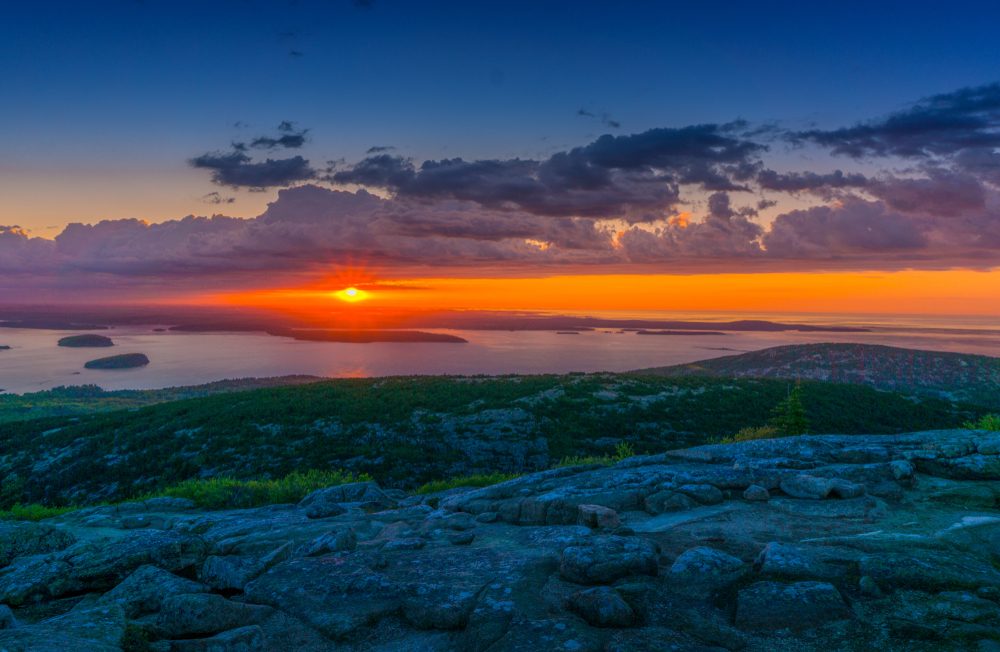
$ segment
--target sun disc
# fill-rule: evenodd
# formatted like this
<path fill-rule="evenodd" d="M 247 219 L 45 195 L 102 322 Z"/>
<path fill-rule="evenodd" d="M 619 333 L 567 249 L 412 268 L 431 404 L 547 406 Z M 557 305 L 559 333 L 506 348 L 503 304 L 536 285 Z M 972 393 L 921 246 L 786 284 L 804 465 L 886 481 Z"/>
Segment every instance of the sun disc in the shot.
<path fill-rule="evenodd" d="M 350 303 L 361 301 L 369 297 L 369 293 L 352 286 L 333 293 L 339 299 Z"/>

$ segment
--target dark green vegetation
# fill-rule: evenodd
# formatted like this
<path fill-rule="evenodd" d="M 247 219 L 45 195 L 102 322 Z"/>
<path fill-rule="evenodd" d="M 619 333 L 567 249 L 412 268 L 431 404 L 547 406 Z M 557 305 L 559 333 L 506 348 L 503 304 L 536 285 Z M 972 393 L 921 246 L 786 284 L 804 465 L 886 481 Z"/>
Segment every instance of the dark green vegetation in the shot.
<path fill-rule="evenodd" d="M 767 425 L 776 406 L 789 396 L 789 383 L 775 380 L 735 380 L 598 374 L 587 375 L 472 378 L 418 377 L 332 380 L 297 386 L 253 390 L 79 417 L 58 417 L 7 423 L 0 431 L 1 508 L 32 501 L 52 506 L 120 500 L 144 495 L 193 478 L 269 479 L 308 469 L 343 469 L 348 473 L 368 474 L 385 485 L 410 489 L 443 478 L 545 469 L 569 457 L 609 457 L 623 441 L 639 454 L 687 446 L 729 436 L 744 427 Z M 953 427 L 989 411 L 936 399 L 916 400 L 859 386 L 803 382 L 799 391 L 811 433 L 885 433 Z"/>
<path fill-rule="evenodd" d="M 778 434 L 785 436 L 791 436 L 809 433 L 809 421 L 803 402 L 801 384 L 797 383 L 789 393 L 787 397 L 774 408 L 772 418 L 769 424 Z"/>
<path fill-rule="evenodd" d="M 109 370 L 135 368 L 148 365 L 150 361 L 146 355 L 139 353 L 130 353 L 106 357 L 93 360 L 86 362 L 84 366 L 88 369 L 96 369 Z"/>
<path fill-rule="evenodd" d="M 315 382 L 321 379 L 311 376 L 284 376 L 284 377 L 225 380 L 202 385 L 177 387 L 151 390 L 119 390 L 105 391 L 96 385 L 62 386 L 49 390 L 24 394 L 0 394 L 0 424 L 8 422 L 55 416 L 69 416 L 140 407 L 170 401 L 265 387 L 286 386 Z"/>
<path fill-rule="evenodd" d="M 878 389 L 895 391 L 918 397 L 934 397 L 1000 408 L 1000 358 L 967 354 L 918 350 L 866 344 L 822 343 L 783 346 L 676 366 L 647 369 L 636 372 L 674 377 L 695 376 L 816 380 L 865 385 Z"/>
<path fill-rule="evenodd" d="M 84 334 L 64 337 L 58 341 L 58 346 L 75 348 L 92 347 L 110 347 L 114 345 L 112 340 L 108 337 L 96 334 Z"/>

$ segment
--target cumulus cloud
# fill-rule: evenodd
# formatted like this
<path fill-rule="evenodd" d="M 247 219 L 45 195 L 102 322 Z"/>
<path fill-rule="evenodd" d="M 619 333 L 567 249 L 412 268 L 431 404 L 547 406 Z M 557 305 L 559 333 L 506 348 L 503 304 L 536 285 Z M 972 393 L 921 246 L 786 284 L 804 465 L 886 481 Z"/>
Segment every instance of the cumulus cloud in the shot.
<path fill-rule="evenodd" d="M 919 222 L 890 210 L 881 202 L 872 202 L 852 198 L 833 206 L 820 206 L 788 212 L 777 217 L 762 240 L 770 258 L 836 258 L 844 255 L 893 253 L 925 248 L 928 243 Z"/>
<path fill-rule="evenodd" d="M 588 145 L 559 152 L 544 160 L 520 159 L 498 159 L 467 161 L 461 158 L 425 161 L 419 165 L 404 157 L 379 152 L 328 176 L 330 181 L 340 184 L 357 184 L 389 190 L 401 198 L 472 201 L 489 208 L 521 210 L 542 216 L 620 217 L 642 220 L 657 219 L 680 200 L 680 186 L 687 184 L 710 190 L 744 190 L 764 146 L 744 139 L 733 132 L 733 125 L 699 125 L 676 129 L 655 129 L 627 136 L 604 135 Z"/>

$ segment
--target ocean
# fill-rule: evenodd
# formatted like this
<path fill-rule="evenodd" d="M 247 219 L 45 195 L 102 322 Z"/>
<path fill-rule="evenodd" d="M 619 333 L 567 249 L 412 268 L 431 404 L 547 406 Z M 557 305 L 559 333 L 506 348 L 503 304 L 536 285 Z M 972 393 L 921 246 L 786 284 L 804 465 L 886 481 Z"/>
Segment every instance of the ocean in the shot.
<path fill-rule="evenodd" d="M 116 347 L 76 349 L 55 346 L 60 337 L 81 332 L 0 328 L 0 342 L 13 348 L 0 351 L 0 387 L 7 392 L 24 393 L 65 385 L 95 384 L 105 389 L 148 389 L 205 383 L 225 379 L 303 374 L 330 377 L 448 374 L 523 374 L 618 371 L 683 363 L 785 344 L 816 342 L 855 342 L 1000 356 L 1000 320 L 993 318 L 901 316 L 696 314 L 660 313 L 613 313 L 599 316 L 622 318 L 721 320 L 748 318 L 799 323 L 859 326 L 873 329 L 863 333 L 733 332 L 721 335 L 653 336 L 599 329 L 572 335 L 535 331 L 500 331 L 421 329 L 458 335 L 468 340 L 468 344 L 416 343 L 378 343 L 360 344 L 299 341 L 257 333 L 205 333 L 157 332 L 163 325 L 121 326 L 98 332 L 114 339 Z M 152 362 L 144 368 L 124 370 L 86 370 L 84 362 L 111 354 L 144 352 Z"/>

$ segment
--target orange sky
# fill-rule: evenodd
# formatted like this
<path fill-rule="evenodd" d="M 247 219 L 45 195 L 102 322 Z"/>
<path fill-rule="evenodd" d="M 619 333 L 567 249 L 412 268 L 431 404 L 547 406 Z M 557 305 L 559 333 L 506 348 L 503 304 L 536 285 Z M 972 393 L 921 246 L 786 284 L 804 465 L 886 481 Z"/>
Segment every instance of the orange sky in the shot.
<path fill-rule="evenodd" d="M 407 309 L 420 310 L 449 309 L 564 311 L 568 312 L 612 310 L 641 311 L 726 311 L 739 312 L 898 313 L 968 315 L 1000 315 L 1000 271 L 945 270 L 939 271 L 716 274 L 708 275 L 581 275 L 534 278 L 415 278 L 383 284 L 329 281 L 320 287 L 235 293 L 202 297 L 204 302 L 253 306 L 298 312 L 350 310 L 360 314 L 373 309 Z M 368 290 L 364 301 L 345 302 L 334 294 L 352 284 Z"/>

